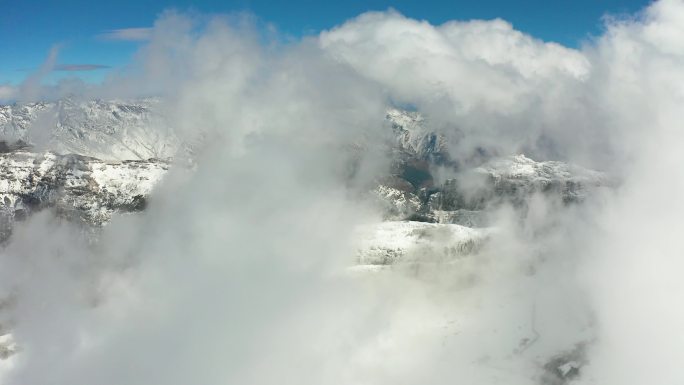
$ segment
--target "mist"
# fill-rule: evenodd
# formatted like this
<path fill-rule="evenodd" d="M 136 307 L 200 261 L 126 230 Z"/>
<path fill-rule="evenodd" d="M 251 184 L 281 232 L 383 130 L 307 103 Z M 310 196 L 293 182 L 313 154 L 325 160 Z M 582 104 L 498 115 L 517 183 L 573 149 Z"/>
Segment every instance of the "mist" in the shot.
<path fill-rule="evenodd" d="M 190 167 L 179 160 L 152 194 L 145 212 L 115 217 L 93 240 L 76 225 L 46 210 L 19 223 L 0 253 L 0 332 L 11 332 L 18 353 L 0 363 L 0 383 L 10 385 L 51 384 L 452 384 L 678 384 L 684 382 L 679 363 L 684 355 L 684 311 L 677 303 L 684 293 L 679 222 L 684 210 L 684 187 L 681 112 L 684 101 L 684 1 L 661 0 L 629 18 L 606 17 L 604 32 L 575 49 L 527 36 L 503 20 L 456 20 L 437 26 L 390 11 L 365 13 L 316 35 L 292 41 L 274 32 L 264 33 L 253 16 L 188 14 L 172 10 L 162 13 L 130 65 L 98 85 L 67 87 L 71 97 L 96 98 L 160 97 L 165 118 L 183 141 L 197 144 Z M 522 208 L 504 205 L 492 211 L 491 238 L 477 255 L 449 265 L 362 272 L 352 270 L 358 226 L 380 221 L 382 213 L 362 193 L 389 170 L 391 161 L 384 151 L 387 109 L 408 105 L 426 116 L 428 129 L 445 135 L 451 157 L 466 163 L 480 149 L 501 156 L 523 153 L 537 160 L 558 160 L 606 172 L 617 182 L 574 207 L 539 194 L 529 197 Z M 561 355 L 582 363 L 580 375 L 567 380 L 553 375 L 547 365 Z M 41 90 L 32 76 L 19 99 L 62 95 L 57 86 Z M 54 65 L 56 49 L 47 60 Z"/>

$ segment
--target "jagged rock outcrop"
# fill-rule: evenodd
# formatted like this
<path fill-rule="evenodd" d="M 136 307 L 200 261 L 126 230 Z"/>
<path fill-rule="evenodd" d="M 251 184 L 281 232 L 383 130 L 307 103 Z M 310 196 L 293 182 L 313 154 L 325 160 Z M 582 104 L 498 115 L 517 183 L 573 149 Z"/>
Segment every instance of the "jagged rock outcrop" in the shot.
<path fill-rule="evenodd" d="M 533 194 L 541 194 L 551 199 L 556 199 L 566 204 L 581 202 L 596 189 L 607 186 L 612 186 L 615 182 L 603 173 L 556 161 L 537 162 L 522 155 L 516 155 L 510 157 L 493 159 L 475 168 L 459 172 L 457 177 L 448 179 L 442 184 L 418 188 L 398 175 L 381 184 L 374 192 L 388 210 L 388 219 L 411 219 L 430 222 L 459 224 L 474 227 L 484 226 L 486 222 L 486 210 L 505 203 L 521 207 Z"/>
<path fill-rule="evenodd" d="M 444 135 L 430 131 L 425 126 L 425 117 L 416 112 L 411 112 L 394 109 L 390 109 L 387 113 L 386 118 L 391 124 L 396 141 L 396 148 L 409 154 L 420 160 L 428 160 L 434 162 L 439 162 L 446 161 L 449 157 L 448 153 L 447 140 Z"/>
<path fill-rule="evenodd" d="M 15 151 L 8 153 L 0 154 L 0 218 L 3 223 L 2 230 L 6 238 L 13 221 L 25 217 L 33 212 L 47 208 L 54 208 L 58 214 L 73 219 L 81 220 L 93 225 L 100 225 L 108 221 L 114 212 L 130 212 L 144 209 L 147 197 L 169 168 L 169 163 L 161 160 L 134 160 L 118 162 L 106 162 L 93 158 L 76 155 L 59 155 L 51 152 L 43 153 L 34 153 L 23 151 Z"/>

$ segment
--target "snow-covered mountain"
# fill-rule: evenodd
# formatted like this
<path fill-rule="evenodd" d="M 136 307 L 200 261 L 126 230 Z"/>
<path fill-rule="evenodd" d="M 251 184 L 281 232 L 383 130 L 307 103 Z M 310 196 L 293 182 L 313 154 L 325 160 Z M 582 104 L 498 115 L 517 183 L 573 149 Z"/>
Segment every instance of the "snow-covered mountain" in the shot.
<path fill-rule="evenodd" d="M 447 139 L 444 135 L 433 132 L 426 128 L 425 121 L 425 117 L 419 113 L 392 108 L 387 111 L 386 118 L 391 125 L 395 135 L 397 148 L 403 150 L 419 159 L 424 160 L 441 161 L 448 157 Z"/>
<path fill-rule="evenodd" d="M 378 224 L 365 225 L 358 228 L 356 236 L 358 242 L 357 265 L 391 265 L 399 263 L 453 263 L 461 259 L 477 253 L 479 247 L 486 241 L 491 229 L 482 229 L 472 228 L 455 224 L 441 224 L 410 221 L 389 221 Z"/>
<path fill-rule="evenodd" d="M 29 145 L 40 151 L 47 150 L 62 154 L 74 154 L 92 157 L 104 160 L 143 160 L 153 158 L 166 159 L 174 156 L 182 146 L 178 137 L 160 112 L 160 102 L 156 99 L 148 99 L 125 101 L 116 100 L 110 101 L 95 100 L 81 101 L 66 98 L 55 102 L 43 102 L 0 106 L 0 140 L 4 142 L 6 147 L 22 147 Z"/>
<path fill-rule="evenodd" d="M 100 225 L 110 220 L 113 213 L 138 211 L 145 208 L 146 200 L 153 188 L 162 178 L 169 167 L 168 163 L 160 160 L 109 162 L 77 155 L 58 155 L 52 152 L 42 153 L 35 153 L 20 150 L 0 155 L 0 215 L 2 238 L 8 237 L 13 222 L 42 209 L 55 209 L 60 216 L 94 225 Z"/>
<path fill-rule="evenodd" d="M 81 101 L 64 99 L 54 102 L 19 104 L 0 107 L 0 136 L 3 145 L 0 152 L 0 209 L 7 229 L 13 220 L 39 209 L 53 207 L 60 213 L 85 220 L 88 224 L 99 225 L 106 223 L 114 212 L 124 212 L 140 208 L 153 187 L 164 175 L 173 156 L 189 149 L 173 131 L 161 111 L 162 103 L 157 99 L 99 101 Z M 446 137 L 427 128 L 425 117 L 416 112 L 389 109 L 385 117 L 390 126 L 388 150 L 393 160 L 390 174 L 380 179 L 370 194 L 387 220 L 407 220 L 473 227 L 487 226 L 487 209 L 503 203 L 522 204 L 530 194 L 539 193 L 558 196 L 564 203 L 580 202 L 594 188 L 609 184 L 608 178 L 602 173 L 555 161 L 538 162 L 521 155 L 489 159 L 468 169 L 451 161 Z M 433 174 L 436 167 L 451 168 L 455 176 L 438 184 Z"/>
<path fill-rule="evenodd" d="M 424 221 L 444 223 L 454 223 L 469 226 L 482 225 L 484 210 L 503 204 L 522 205 L 532 194 L 542 194 L 549 197 L 554 197 L 567 204 L 581 202 L 595 189 L 611 185 L 615 182 L 603 173 L 556 161 L 537 162 L 520 154 L 503 158 L 495 158 L 477 167 L 458 173 L 457 177 L 448 179 L 439 185 L 416 186 L 398 175 L 383 180 L 373 191 L 385 211 L 387 219 L 415 219 Z"/>
<path fill-rule="evenodd" d="M 502 204 L 523 209 L 529 197 L 538 194 L 557 199 L 563 206 L 582 203 L 596 189 L 611 185 L 612 181 L 603 173 L 556 161 L 535 161 L 521 154 L 504 157 L 482 158 L 467 167 L 451 160 L 446 136 L 427 130 L 424 117 L 417 113 L 391 109 L 386 114 L 390 141 L 386 147 L 392 163 L 388 174 L 378 179 L 364 196 L 375 204 L 384 221 L 360 225 L 354 232 L 356 251 L 350 258 L 350 272 L 368 273 L 395 269 L 433 267 L 439 269 L 450 267 L 463 272 L 464 282 L 468 281 L 467 272 L 490 245 L 498 230 L 490 220 L 490 213 Z M 0 242 L 9 239 L 14 222 L 42 210 L 52 210 L 62 218 L 94 228 L 104 225 L 115 215 L 144 211 L 149 197 L 171 167 L 171 159 L 179 153 L 191 154 L 191 146 L 185 145 L 171 129 L 160 111 L 161 102 L 154 99 L 130 101 L 77 101 L 66 99 L 55 102 L 0 106 Z M 545 365 L 546 375 L 555 383 L 564 383 L 583 364 L 582 351 L 574 349 L 555 357 Z M 18 352 L 10 334 L 0 328 L 0 361 Z M 534 336 L 521 340 L 521 352 L 536 341 Z M 437 178 L 435 170 L 449 170 L 449 178 Z"/>

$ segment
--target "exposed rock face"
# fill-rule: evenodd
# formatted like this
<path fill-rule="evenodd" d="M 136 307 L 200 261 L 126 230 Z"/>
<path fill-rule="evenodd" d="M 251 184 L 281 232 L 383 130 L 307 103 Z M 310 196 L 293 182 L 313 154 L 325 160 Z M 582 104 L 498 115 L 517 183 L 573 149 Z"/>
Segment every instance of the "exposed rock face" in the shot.
<path fill-rule="evenodd" d="M 35 211 L 50 207 L 54 207 L 60 215 L 82 220 L 93 225 L 100 225 L 108 221 L 114 212 L 130 212 L 144 209 L 146 198 L 168 170 L 169 163 L 159 160 L 106 162 L 93 158 L 75 155 L 58 155 L 52 152 L 37 154 L 24 151 L 16 151 L 0 155 L 0 213 L 3 223 L 3 235 L 7 235 L 13 221 L 24 217 Z"/>
<path fill-rule="evenodd" d="M 517 155 L 505 158 L 493 159 L 473 169 L 460 172 L 458 177 L 449 179 L 441 185 L 417 188 L 399 175 L 395 175 L 391 183 L 384 182 L 375 191 L 377 196 L 384 199 L 391 212 L 390 219 L 412 219 L 429 222 L 450 223 L 479 227 L 485 225 L 485 210 L 507 202 L 515 206 L 523 205 L 532 194 L 542 194 L 548 197 L 557 199 L 566 204 L 580 203 L 597 188 L 611 186 L 614 182 L 603 173 L 555 161 L 537 162 L 522 155 Z"/>
<path fill-rule="evenodd" d="M 448 139 L 442 134 L 432 132 L 426 128 L 426 119 L 418 113 L 393 109 L 388 111 L 386 118 L 390 122 L 395 140 L 390 150 L 393 161 L 391 176 L 383 179 L 373 191 L 386 213 L 385 218 L 392 220 L 408 219 L 417 221 L 454 224 L 479 227 L 486 226 L 487 210 L 503 204 L 523 206 L 532 195 L 539 194 L 570 204 L 581 202 L 595 189 L 605 186 L 611 186 L 614 182 L 603 173 L 556 161 L 535 161 L 521 154 L 505 157 L 492 157 L 484 151 L 475 159 L 464 164 L 452 160 L 448 148 Z M 438 183 L 432 175 L 437 167 L 446 170 L 455 176 Z"/>
<path fill-rule="evenodd" d="M 440 162 L 448 159 L 447 139 L 443 135 L 427 130 L 424 125 L 425 121 L 424 117 L 418 113 L 414 112 L 403 111 L 396 109 L 391 109 L 387 112 L 386 119 L 390 122 L 396 138 L 396 145 L 398 149 L 412 155 L 419 160 L 429 160 L 435 162 Z"/>

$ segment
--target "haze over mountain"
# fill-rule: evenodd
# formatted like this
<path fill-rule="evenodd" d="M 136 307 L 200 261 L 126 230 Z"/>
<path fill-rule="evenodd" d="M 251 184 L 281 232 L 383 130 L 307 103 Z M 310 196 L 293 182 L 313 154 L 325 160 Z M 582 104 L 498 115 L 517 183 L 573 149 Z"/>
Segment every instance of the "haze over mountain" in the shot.
<path fill-rule="evenodd" d="M 0 109 L 0 383 L 10 385 L 43 384 L 456 384 L 680 384 L 684 376 L 679 368 L 684 349 L 679 330 L 684 316 L 677 302 L 683 292 L 679 221 L 684 211 L 680 111 L 684 101 L 684 1 L 659 0 L 635 16 L 605 19 L 605 33 L 577 49 L 546 42 L 518 31 L 504 20 L 452 21 L 438 26 L 393 12 L 367 12 L 312 37 L 292 41 L 262 34 L 247 17 L 164 12 L 145 35 L 147 40 L 127 70 L 110 76 L 100 84 L 28 82 L 2 91 L 13 101 Z"/>

